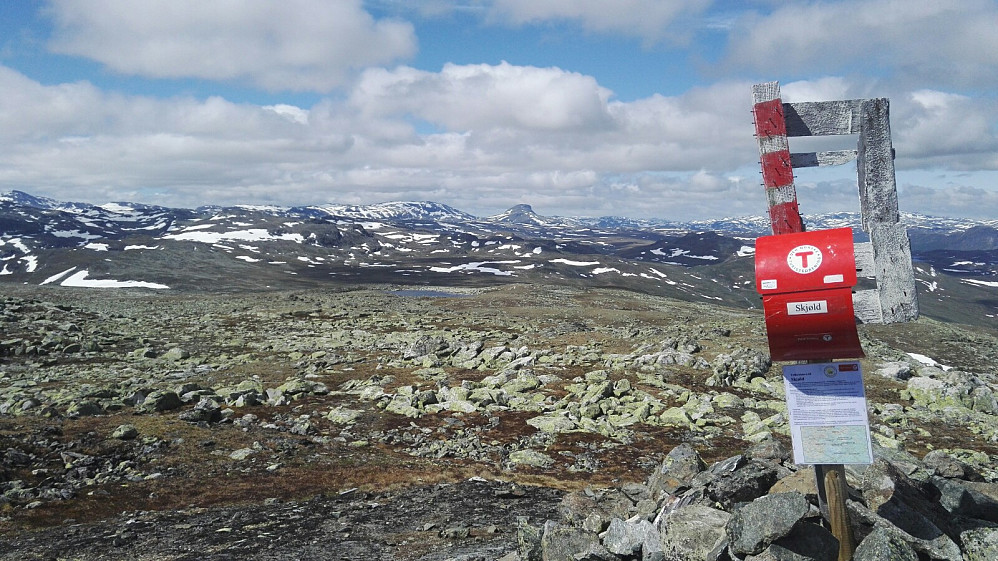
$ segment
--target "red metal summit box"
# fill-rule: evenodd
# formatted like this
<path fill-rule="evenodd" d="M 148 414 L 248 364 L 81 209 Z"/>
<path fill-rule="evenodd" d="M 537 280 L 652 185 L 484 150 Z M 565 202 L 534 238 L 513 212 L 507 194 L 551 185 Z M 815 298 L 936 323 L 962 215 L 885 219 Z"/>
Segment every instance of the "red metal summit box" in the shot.
<path fill-rule="evenodd" d="M 857 358 L 864 356 L 858 337 L 852 302 L 852 288 L 857 281 L 852 230 L 848 228 L 759 237 L 756 242 L 756 289 L 762 295 L 770 349 L 773 360 L 785 361 Z"/>

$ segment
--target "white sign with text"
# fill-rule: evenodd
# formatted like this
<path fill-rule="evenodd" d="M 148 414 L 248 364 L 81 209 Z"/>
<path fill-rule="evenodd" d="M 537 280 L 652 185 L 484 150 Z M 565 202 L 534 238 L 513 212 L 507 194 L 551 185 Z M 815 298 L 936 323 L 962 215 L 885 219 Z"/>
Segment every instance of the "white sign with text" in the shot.
<path fill-rule="evenodd" d="M 860 363 L 855 361 L 783 366 L 783 373 L 795 464 L 871 464 L 873 459 L 866 400 Z"/>

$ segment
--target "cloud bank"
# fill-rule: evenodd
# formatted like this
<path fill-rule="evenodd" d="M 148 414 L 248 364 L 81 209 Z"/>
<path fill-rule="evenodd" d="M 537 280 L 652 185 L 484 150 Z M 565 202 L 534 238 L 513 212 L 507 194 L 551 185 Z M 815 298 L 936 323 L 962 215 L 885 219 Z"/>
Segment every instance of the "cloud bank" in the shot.
<path fill-rule="evenodd" d="M 791 73 L 807 70 L 810 77 L 783 82 L 785 101 L 889 97 L 903 210 L 993 218 L 998 170 L 998 103 L 972 89 L 998 86 L 995 73 L 996 33 L 994 3 L 971 1 L 961 11 L 927 2 L 913 2 L 904 10 L 885 0 L 795 4 L 764 11 L 765 2 L 726 18 L 726 45 L 719 62 L 742 70 L 673 95 L 658 94 L 622 102 L 594 76 L 555 66 L 449 63 L 429 69 L 402 64 L 417 52 L 416 26 L 398 17 L 374 17 L 359 1 L 227 2 L 53 1 L 48 8 L 54 25 L 51 46 L 56 52 L 97 61 L 111 72 L 151 78 L 190 78 L 247 83 L 272 91 L 320 93 L 313 105 L 235 103 L 222 97 L 150 96 L 103 90 L 89 82 L 45 83 L 0 64 L 0 185 L 60 198 L 91 201 L 130 200 L 175 206 L 242 203 L 301 204 L 331 202 L 358 204 L 395 200 L 437 200 L 476 214 L 495 213 L 523 201 L 548 214 L 691 218 L 763 213 L 765 205 L 750 114 L 751 83 L 786 76 L 767 61 L 782 57 Z M 675 27 L 705 15 L 709 2 L 632 0 L 613 4 L 592 1 L 498 0 L 476 4 L 482 26 L 578 25 L 587 32 L 626 35 L 651 43 L 685 41 Z M 855 169 L 848 166 L 831 171 L 800 171 L 797 184 L 804 212 L 847 210 L 856 205 Z M 865 64 L 885 67 L 896 80 L 849 70 Z M 435 14 L 458 9 L 457 3 L 437 2 Z M 829 139 L 851 149 L 855 138 Z M 931 60 L 932 42 L 946 64 Z M 933 64 L 938 69 L 934 81 L 926 78 Z"/>

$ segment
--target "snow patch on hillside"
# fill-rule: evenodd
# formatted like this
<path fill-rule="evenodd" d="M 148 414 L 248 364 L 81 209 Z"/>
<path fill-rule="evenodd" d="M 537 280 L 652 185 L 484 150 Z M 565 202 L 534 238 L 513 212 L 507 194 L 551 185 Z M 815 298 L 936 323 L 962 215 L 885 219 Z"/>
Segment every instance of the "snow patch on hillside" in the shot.
<path fill-rule="evenodd" d="M 121 281 L 110 279 L 88 279 L 89 273 L 87 270 L 82 270 L 75 273 L 60 283 L 61 286 L 72 287 L 99 288 L 140 288 L 163 289 L 169 289 L 169 286 L 161 284 L 134 280 Z"/>
<path fill-rule="evenodd" d="M 263 241 L 290 241 L 298 243 L 304 243 L 304 238 L 301 234 L 291 233 L 276 235 L 272 234 L 265 229 L 259 228 L 255 229 L 239 230 L 227 232 L 215 232 L 193 231 L 186 231 L 175 234 L 169 234 L 162 237 L 182 241 L 191 241 L 203 243 L 216 244 L 223 241 L 248 241 L 252 242 Z"/>

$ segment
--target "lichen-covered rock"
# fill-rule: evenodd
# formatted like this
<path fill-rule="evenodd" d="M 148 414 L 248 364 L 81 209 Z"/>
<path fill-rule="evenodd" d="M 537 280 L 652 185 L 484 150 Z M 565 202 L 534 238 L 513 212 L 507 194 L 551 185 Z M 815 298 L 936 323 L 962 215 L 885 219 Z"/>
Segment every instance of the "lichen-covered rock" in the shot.
<path fill-rule="evenodd" d="M 731 518 L 730 513 L 703 505 L 689 505 L 671 512 L 662 518 L 659 525 L 661 548 L 666 559 L 687 560 L 698 560 L 707 559 L 708 554 L 728 539 L 725 528 Z"/>
<path fill-rule="evenodd" d="M 688 428 L 694 426 L 686 410 L 680 407 L 670 407 L 662 412 L 655 420 L 656 423 L 667 426 L 672 426 Z"/>
<path fill-rule="evenodd" d="M 557 415 L 552 416 L 546 415 L 531 418 L 526 420 L 527 424 L 543 432 L 547 433 L 556 434 L 564 432 L 568 432 L 576 428 L 576 423 L 566 417 Z"/>
<path fill-rule="evenodd" d="M 913 374 L 913 370 L 910 363 L 902 361 L 884 363 L 881 367 L 875 370 L 875 373 L 880 376 L 891 379 L 903 381 L 911 378 Z"/>
<path fill-rule="evenodd" d="M 551 521 L 545 523 L 541 542 L 542 556 L 543 561 L 574 561 L 604 559 L 608 561 L 614 559 L 613 555 L 602 546 L 597 535 L 580 528 L 561 525 Z"/>
<path fill-rule="evenodd" d="M 982 522 L 978 520 L 963 519 L 958 521 L 961 527 L 960 538 L 964 560 L 969 561 L 990 561 L 998 559 L 998 524 Z"/>
<path fill-rule="evenodd" d="M 159 412 L 168 411 L 179 408 L 183 406 L 183 402 L 175 392 L 166 390 L 155 390 L 146 396 L 141 404 L 141 408 L 147 411 L 154 412 Z"/>
<path fill-rule="evenodd" d="M 128 424 L 124 424 L 119 426 L 112 432 L 111 437 L 112 438 L 120 440 L 133 440 L 139 435 L 139 431 L 134 425 Z"/>
<path fill-rule="evenodd" d="M 544 453 L 531 449 L 524 449 L 511 452 L 508 457 L 510 464 L 514 466 L 524 466 L 542 468 L 547 468 L 554 464 L 554 459 Z"/>
<path fill-rule="evenodd" d="M 652 497 L 657 497 L 663 494 L 673 494 L 689 486 L 694 477 L 706 469 L 706 465 L 694 447 L 688 443 L 682 443 L 671 450 L 652 474 L 648 481 L 649 491 Z"/>
<path fill-rule="evenodd" d="M 531 525 L 526 516 L 519 516 L 516 522 L 516 535 L 519 557 L 520 561 L 542 561 L 542 541 L 543 529 Z"/>
<path fill-rule="evenodd" d="M 857 547 L 853 556 L 853 561 L 918 561 L 918 554 L 908 543 L 898 537 L 893 533 L 883 528 L 875 528 Z"/>
<path fill-rule="evenodd" d="M 418 408 L 414 406 L 413 396 L 399 393 L 395 395 L 387 404 L 384 410 L 387 412 L 414 418 L 420 417 L 423 413 Z"/>
<path fill-rule="evenodd" d="M 642 557 L 647 558 L 655 551 L 661 551 L 659 531 L 652 523 L 645 519 L 631 520 L 624 521 L 619 518 L 613 518 L 608 527 L 600 536 L 603 546 L 612 553 L 624 556 L 636 556 L 643 552 L 649 554 Z"/>
<path fill-rule="evenodd" d="M 756 377 L 764 377 L 772 365 L 772 361 L 768 354 L 750 348 L 741 348 L 729 354 L 719 354 L 711 364 L 712 368 L 712 373 L 706 384 L 712 386 L 729 386 L 737 382 L 747 382 Z"/>
<path fill-rule="evenodd" d="M 89 400 L 83 400 L 79 401 L 75 401 L 66 409 L 66 416 L 71 418 L 95 416 L 103 413 L 103 409 L 97 401 Z"/>
<path fill-rule="evenodd" d="M 190 358 L 190 352 L 182 348 L 178 347 L 173 347 L 160 356 L 165 360 L 173 361 L 177 361 L 184 360 Z"/>
<path fill-rule="evenodd" d="M 527 371 L 519 371 L 516 376 L 501 385 L 501 388 L 508 393 L 520 393 L 535 390 L 541 386 L 541 381 L 533 372 Z"/>

